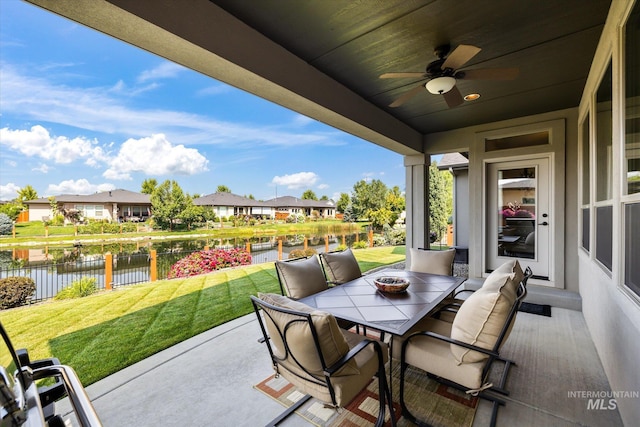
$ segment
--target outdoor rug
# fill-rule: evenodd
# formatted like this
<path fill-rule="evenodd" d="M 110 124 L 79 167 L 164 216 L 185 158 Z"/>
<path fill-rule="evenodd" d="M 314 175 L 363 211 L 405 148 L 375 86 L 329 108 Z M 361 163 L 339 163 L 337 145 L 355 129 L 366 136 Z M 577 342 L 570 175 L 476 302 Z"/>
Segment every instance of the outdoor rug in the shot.
<path fill-rule="evenodd" d="M 469 396 L 464 393 L 431 380 L 424 371 L 409 367 L 406 372 L 405 397 L 407 405 L 415 416 L 435 427 L 467 427 L 472 425 L 479 398 Z M 296 413 L 318 427 L 333 426 L 370 426 L 375 424 L 378 411 L 378 380 L 374 379 L 346 408 L 334 409 L 325 407 L 323 403 L 314 398 L 305 403 Z M 305 395 L 282 377 L 276 378 L 273 375 L 253 387 L 280 402 L 286 408 Z M 415 425 L 402 417 L 399 401 L 399 363 L 394 363 L 392 378 L 394 409 L 398 426 L 412 426 Z M 391 424 L 387 407 L 387 426 Z"/>
<path fill-rule="evenodd" d="M 519 311 L 549 317 L 551 317 L 551 305 L 545 305 L 530 303 L 523 302 L 520 307 Z"/>

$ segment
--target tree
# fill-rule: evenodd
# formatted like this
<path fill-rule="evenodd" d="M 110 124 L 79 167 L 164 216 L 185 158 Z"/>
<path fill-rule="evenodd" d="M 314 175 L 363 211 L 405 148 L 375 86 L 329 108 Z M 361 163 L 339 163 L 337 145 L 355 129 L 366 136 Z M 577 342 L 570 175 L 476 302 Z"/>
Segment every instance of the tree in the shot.
<path fill-rule="evenodd" d="M 218 185 L 216 192 L 221 193 L 231 193 L 231 190 L 225 185 Z"/>
<path fill-rule="evenodd" d="M 387 208 L 391 211 L 391 216 L 390 220 L 389 225 L 393 225 L 400 215 L 406 208 L 406 203 L 405 198 L 402 194 L 398 186 L 394 186 L 387 194 L 386 199 Z"/>
<path fill-rule="evenodd" d="M 5 214 L 13 221 L 17 219 L 20 213 L 23 209 L 23 205 L 17 202 L 9 202 L 0 205 L 0 213 Z"/>
<path fill-rule="evenodd" d="M 341 193 L 339 199 L 336 204 L 336 207 L 337 211 L 344 213 L 349 205 L 351 205 L 351 200 L 350 196 L 346 193 Z"/>
<path fill-rule="evenodd" d="M 156 188 L 158 184 L 156 179 L 152 178 L 148 178 L 150 179 L 145 179 L 142 184 L 142 188 L 141 191 L 143 194 L 147 194 L 151 195 Z"/>
<path fill-rule="evenodd" d="M 382 181 L 378 180 L 373 180 L 368 184 L 364 179 L 355 184 L 352 196 L 353 213 L 358 218 L 367 218 L 370 211 L 375 211 L 386 207 L 386 197 L 388 189 Z"/>
<path fill-rule="evenodd" d="M 34 200 L 38 198 L 37 191 L 30 185 L 26 185 L 26 186 L 17 191 L 18 196 L 18 200 L 20 203 L 24 203 L 25 201 Z"/>
<path fill-rule="evenodd" d="M 166 180 L 154 190 L 151 196 L 151 200 L 154 220 L 161 228 L 173 230 L 173 225 L 178 218 L 179 220 L 181 212 L 186 209 L 188 204 L 187 198 L 181 188 L 176 181 L 172 181 Z"/>
<path fill-rule="evenodd" d="M 447 227 L 447 197 L 445 187 L 445 181 L 441 171 L 437 168 L 437 164 L 434 160 L 429 167 L 429 215 L 430 231 L 436 233 L 436 240 L 441 239 Z"/>
<path fill-rule="evenodd" d="M 320 198 L 321 201 L 328 201 L 329 199 L 327 195 L 322 195 Z"/>
<path fill-rule="evenodd" d="M 301 199 L 306 200 L 313 200 L 317 201 L 318 199 L 316 195 L 311 189 L 307 190 L 302 194 Z"/>
<path fill-rule="evenodd" d="M 391 210 L 385 207 L 377 210 L 370 210 L 368 213 L 369 220 L 371 221 L 371 226 L 375 229 L 380 229 L 387 225 L 391 222 L 394 215 Z"/>
<path fill-rule="evenodd" d="M 13 221 L 9 216 L 4 213 L 0 213 L 0 235 L 8 235 L 12 233 L 13 227 Z"/>

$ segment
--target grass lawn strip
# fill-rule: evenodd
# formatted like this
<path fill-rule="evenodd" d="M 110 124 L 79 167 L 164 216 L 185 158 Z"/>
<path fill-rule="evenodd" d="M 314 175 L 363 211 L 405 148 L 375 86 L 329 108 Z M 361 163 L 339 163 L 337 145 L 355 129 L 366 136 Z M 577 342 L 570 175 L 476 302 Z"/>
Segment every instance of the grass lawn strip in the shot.
<path fill-rule="evenodd" d="M 151 355 L 207 330 L 251 312 L 252 307 L 248 296 L 263 292 L 280 292 L 273 262 L 223 270 L 208 274 L 183 279 L 165 280 L 120 288 L 79 299 L 47 302 L 0 312 L 0 319 L 17 348 L 28 348 L 33 360 L 54 356 L 75 369 L 86 386 Z M 404 247 L 378 247 L 354 251 L 363 271 L 405 260 Z"/>

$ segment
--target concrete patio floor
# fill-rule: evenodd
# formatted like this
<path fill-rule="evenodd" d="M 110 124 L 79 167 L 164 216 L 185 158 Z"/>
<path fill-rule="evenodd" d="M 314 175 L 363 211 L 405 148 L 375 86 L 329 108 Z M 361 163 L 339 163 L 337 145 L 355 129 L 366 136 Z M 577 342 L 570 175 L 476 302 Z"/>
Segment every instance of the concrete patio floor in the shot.
<path fill-rule="evenodd" d="M 262 426 L 283 411 L 282 406 L 252 387 L 272 373 L 268 354 L 264 345 L 257 342 L 259 326 L 253 313 L 210 330 L 159 353 L 112 375 L 88 387 L 87 391 L 104 426 Z M 511 371 L 507 385 L 511 392 L 506 406 L 499 408 L 498 426 L 620 426 L 622 422 L 617 410 L 589 410 L 587 399 L 577 397 L 570 392 L 585 391 L 610 391 L 609 385 L 580 311 L 553 307 L 551 318 L 520 312 L 510 337 L 503 349 L 503 354 L 519 363 Z M 481 400 L 473 426 L 488 426 L 491 405 Z M 288 426 L 310 426 L 305 420 L 293 415 L 281 425 Z M 69 412 L 68 402 L 63 401 L 58 404 L 58 411 Z"/>

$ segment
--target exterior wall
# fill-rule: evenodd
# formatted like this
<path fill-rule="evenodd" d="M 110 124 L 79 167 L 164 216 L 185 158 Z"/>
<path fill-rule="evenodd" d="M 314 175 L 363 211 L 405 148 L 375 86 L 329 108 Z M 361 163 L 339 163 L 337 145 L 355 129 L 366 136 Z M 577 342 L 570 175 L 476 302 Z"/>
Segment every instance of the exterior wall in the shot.
<path fill-rule="evenodd" d="M 469 244 L 470 224 L 471 218 L 469 210 L 469 186 L 468 169 L 461 169 L 459 170 L 454 170 L 455 177 L 454 182 L 454 193 L 455 197 L 454 202 L 454 245 L 468 248 Z"/>
<path fill-rule="evenodd" d="M 32 204 L 29 208 L 29 221 L 41 221 L 45 216 L 52 220 L 51 210 L 49 205 L 38 205 Z"/>
<path fill-rule="evenodd" d="M 580 291 L 584 316 L 588 327 L 613 391 L 640 391 L 640 370 L 637 365 L 640 358 L 640 299 L 629 294 L 624 287 L 624 273 L 622 260 L 625 234 L 621 224 L 622 212 L 620 180 L 617 175 L 621 169 L 618 160 L 614 156 L 613 203 L 614 227 L 613 234 L 613 267 L 610 273 L 595 260 L 593 250 L 589 253 L 582 249 L 578 239 L 568 243 L 578 251 Z M 622 125 L 624 121 L 620 91 L 622 77 L 621 54 L 617 28 L 622 28 L 626 15 L 632 6 L 634 1 L 614 1 L 600 41 L 580 106 L 580 118 L 584 117 L 589 110 L 593 95 L 597 89 L 601 73 L 612 57 L 613 67 L 613 153 L 622 153 L 620 145 L 625 140 Z M 617 399 L 617 406 L 625 425 L 640 425 L 640 406 L 637 399 Z M 595 172 L 592 162 L 591 170 L 592 194 Z M 580 223 L 579 211 L 572 218 L 575 223 Z M 595 225 L 591 223 L 592 237 Z M 573 163 L 578 164 L 577 156 Z M 576 198 L 575 205 L 580 202 Z"/>

